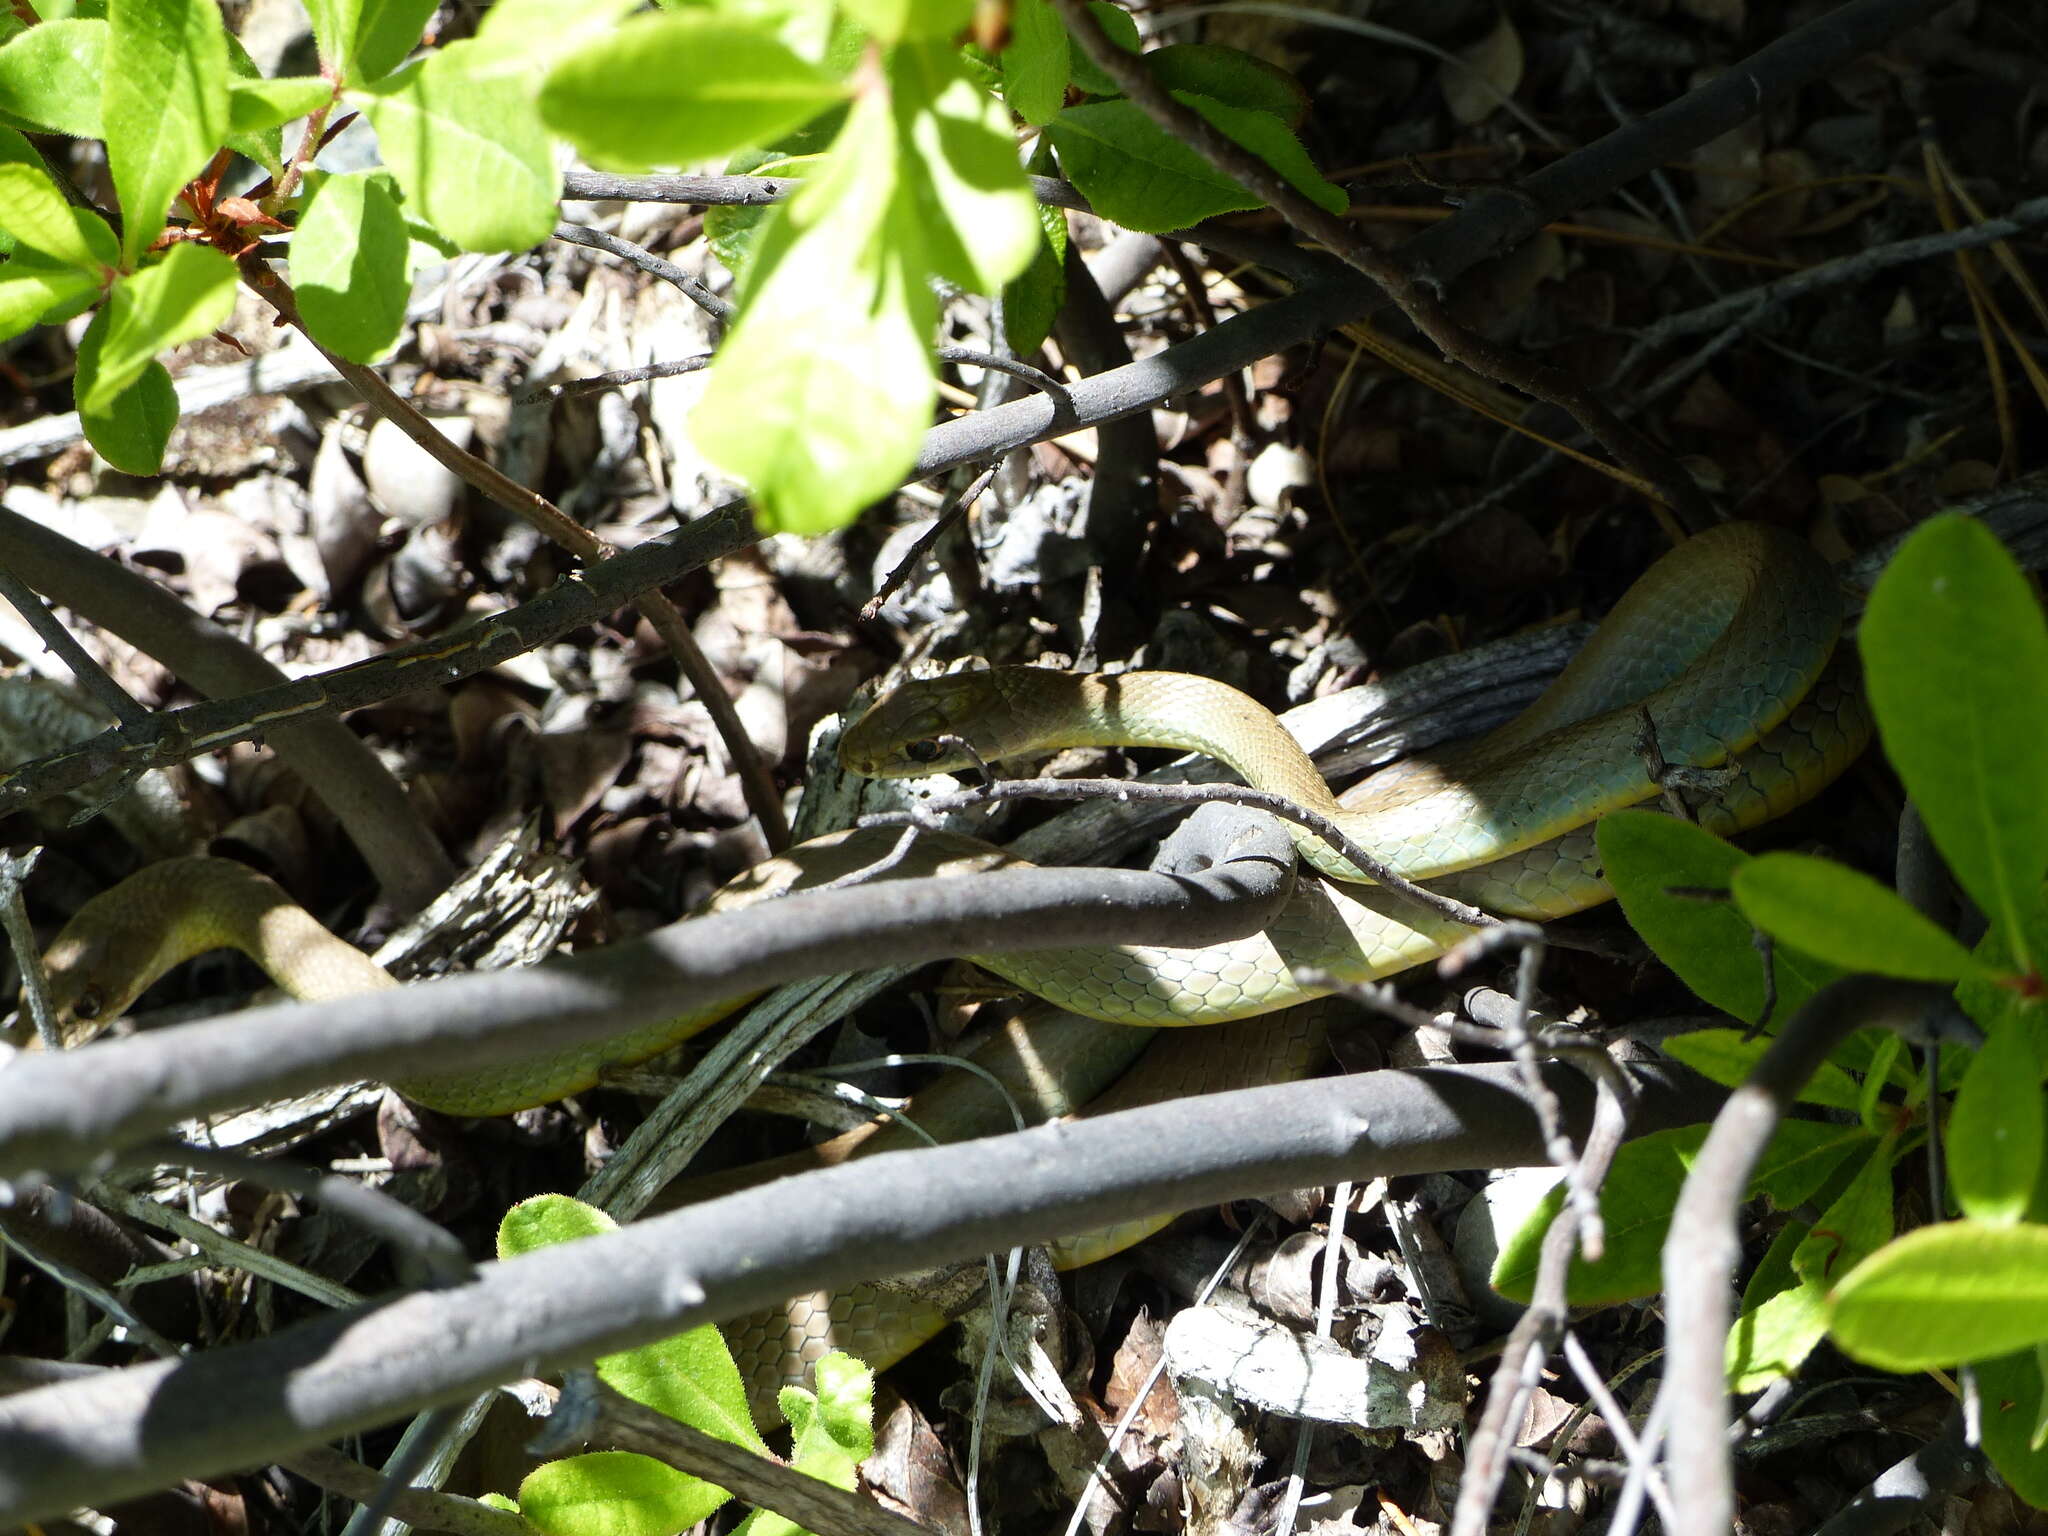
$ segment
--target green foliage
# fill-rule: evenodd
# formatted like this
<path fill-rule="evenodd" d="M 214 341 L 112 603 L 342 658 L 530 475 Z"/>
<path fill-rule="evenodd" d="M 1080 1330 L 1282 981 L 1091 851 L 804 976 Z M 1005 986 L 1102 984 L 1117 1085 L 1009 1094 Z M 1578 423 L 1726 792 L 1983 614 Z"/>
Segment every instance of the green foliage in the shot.
<path fill-rule="evenodd" d="M 164 228 L 172 200 L 204 168 L 222 144 L 227 128 L 227 45 L 216 0 L 110 0 L 99 113 L 111 176 L 124 216 L 121 252 L 132 268 Z"/>
<path fill-rule="evenodd" d="M 323 178 L 301 220 L 293 242 L 293 272 L 300 311 L 312 336 L 330 350 L 358 363 L 371 363 L 394 342 L 402 325 L 409 291 L 409 242 L 400 208 L 389 188 L 389 178 L 381 173 L 358 172 Z"/>
<path fill-rule="evenodd" d="M 1873 591 L 1860 635 L 1872 708 L 1883 745 L 1956 878 L 1994 924 L 2010 936 L 2019 970 L 2034 971 L 2029 914 L 2040 911 L 2042 874 L 2048 870 L 2048 800 L 2038 790 L 2048 766 L 2048 626 L 2024 576 L 1990 532 L 1967 518 L 1947 515 L 1924 524 L 1900 549 Z"/>
<path fill-rule="evenodd" d="M 1603 818 L 1595 832 L 1604 870 L 1632 927 L 1668 967 L 1708 1004 L 1754 1026 L 1761 1018 L 1766 997 L 1763 971 L 1749 922 L 1727 901 L 1710 899 L 1712 893 L 1725 891 L 1748 856 L 1710 833 L 1670 817 L 1646 811 L 1622 811 Z M 1790 1016 L 1821 986 L 1841 975 L 1835 968 L 1781 945 L 1773 953 L 1777 1017 Z"/>
<path fill-rule="evenodd" d="M 1157 233 L 1183 228 L 1219 213 L 1257 208 L 1260 201 L 1193 149 L 1169 135 L 1132 102 L 1122 99 L 1084 104 L 1062 111 L 1048 130 L 1063 169 L 1101 215 L 1135 230 Z M 1321 177 L 1286 124 L 1271 113 L 1232 106 L 1182 90 L 1173 97 L 1269 164 L 1294 187 L 1329 212 L 1340 213 L 1348 205 L 1344 194 Z"/>
<path fill-rule="evenodd" d="M 1603 1256 L 1597 1263 L 1575 1256 L 1569 1272 L 1567 1295 L 1574 1305 L 1599 1305 L 1652 1294 L 1661 1288 L 1660 1255 L 1676 1196 L 1705 1136 L 1706 1126 L 1688 1126 L 1649 1135 L 1626 1143 L 1618 1152 L 1600 1194 L 1606 1241 Z M 1781 1209 L 1805 1201 L 1851 1157 L 1874 1146 L 1874 1138 L 1858 1128 L 1788 1120 L 1773 1139 L 1751 1180 L 1751 1194 L 1767 1194 Z M 1490 1283 L 1511 1299 L 1527 1300 L 1532 1293 L 1542 1237 L 1564 1202 L 1561 1186 L 1550 1190 L 1499 1251 Z"/>
<path fill-rule="evenodd" d="M 1807 1086 L 1807 1100 L 1857 1112 L 1874 1149 L 1811 1227 L 1788 1227 L 1752 1280 L 1728 1348 L 1732 1384 L 1749 1391 L 1795 1368 L 1824 1336 L 1868 1364 L 1903 1371 L 1985 1362 L 1986 1400 L 2000 1405 L 1984 1441 L 2007 1480 L 2027 1498 L 2048 1504 L 2048 1191 L 2046 1187 L 2048 1029 L 2040 1004 L 2039 958 L 2048 939 L 2048 806 L 2038 788 L 2048 777 L 2048 627 L 2022 573 L 1988 530 L 1958 515 L 1933 518 L 1905 541 L 1874 589 L 1860 633 L 1870 697 L 1883 745 L 1952 871 L 1992 924 L 1972 953 L 1870 877 L 1817 859 L 1778 853 L 1752 859 L 1681 823 L 1639 811 L 1607 817 L 1598 830 L 1599 849 L 1629 919 L 1658 955 L 1708 1002 L 1753 1021 L 1763 988 L 1750 925 L 1776 940 L 1781 1018 L 1838 969 L 1957 984 L 1957 999 L 1984 1031 L 1984 1045 L 1935 1091 L 1957 1088 L 1945 1122 L 1950 1190 L 1965 1216 L 1892 1237 L 1892 1173 L 1909 1110 L 1927 1109 L 1896 1036 L 1845 1051 Z M 1672 1042 L 1671 1052 L 1723 1082 L 1740 1082 L 1761 1046 L 1717 1031 Z M 1704 904 L 1671 888 L 1729 889 L 1735 904 Z M 1654 1273 L 1633 1245 L 1633 1278 L 1649 1289 Z M 1521 1270 L 1540 1227 L 1513 1246 Z M 1645 1159 L 1677 1195 L 1667 1159 Z M 1638 1209 L 1642 1191 L 1626 1187 L 1627 1212 Z M 1883 1097 L 1894 1084 L 1906 1092 L 1896 1108 Z"/>
<path fill-rule="evenodd" d="M 547 1536 L 673 1536 L 706 1518 L 731 1497 L 725 1491 L 649 1457 L 627 1452 L 598 1452 L 546 1463 L 523 1480 L 515 1508 Z M 602 1357 L 596 1363 L 597 1374 L 612 1389 L 697 1430 L 763 1456 L 769 1453 L 750 1416 L 741 1375 L 718 1329 L 707 1325 L 650 1345 Z M 816 1366 L 817 1394 L 786 1387 L 781 1398 L 782 1411 L 796 1431 L 792 1467 L 847 1489 L 853 1486 L 854 1469 L 872 1451 L 872 1371 L 847 1355 L 833 1354 Z M 616 1230 L 607 1214 L 564 1195 L 542 1195 L 513 1206 L 500 1223 L 497 1248 L 502 1260 L 557 1243 L 594 1237 Z M 758 1510 L 740 1528 L 752 1532 L 796 1532 L 796 1526 Z"/>
<path fill-rule="evenodd" d="M 841 83 L 756 27 L 709 13 L 675 12 L 632 19 L 565 58 L 550 73 L 539 97 L 542 118 L 595 164 L 625 172 L 724 156 L 746 145 L 768 141 L 804 123 L 845 94 Z"/>
<path fill-rule="evenodd" d="M 42 8 L 44 21 L 0 10 L 0 126 L 105 139 L 121 224 L 73 206 L 23 139 L 0 142 L 0 338 L 104 300 L 112 316 L 77 375 L 89 439 L 113 463 L 145 473 L 166 437 L 170 395 L 145 364 L 218 314 L 223 266 L 178 253 L 188 245 L 239 257 L 260 238 L 284 267 L 308 332 L 338 355 L 367 363 L 397 338 L 415 250 L 518 251 L 547 238 L 557 217 L 560 141 L 596 165 L 636 171 L 730 157 L 736 170 L 804 177 L 803 194 L 782 207 L 714 210 L 706 225 L 743 301 L 692 424 L 705 456 L 751 486 L 762 527 L 816 533 L 842 524 L 902 482 L 934 417 L 938 290 L 1003 296 L 1009 340 L 1026 354 L 1042 343 L 1064 298 L 1065 216 L 1034 205 L 1018 162 L 1017 121 L 1042 130 L 1031 150 L 1035 171 L 1074 178 L 1107 217 L 1158 230 L 1255 203 L 1137 111 L 1071 44 L 1049 0 L 1016 0 L 1010 42 L 998 61 L 962 43 L 975 0 L 681 0 L 640 16 L 638 0 L 496 0 L 472 39 L 423 48 L 435 0 L 309 0 L 321 74 L 266 80 L 223 28 L 217 0 L 99 0 Z M 1344 199 L 1315 172 L 1292 131 L 1307 98 L 1287 77 L 1234 50 L 1184 44 L 1153 51 L 1148 66 L 1186 103 L 1332 210 Z M 375 132 L 382 171 L 336 176 L 284 161 L 290 124 L 322 125 L 343 110 L 359 111 Z M 215 207 L 225 149 L 257 161 L 273 178 L 256 211 Z M 1091 10 L 1120 47 L 1141 51 L 1131 15 L 1100 0 Z M 163 237 L 172 213 L 199 225 Z"/>

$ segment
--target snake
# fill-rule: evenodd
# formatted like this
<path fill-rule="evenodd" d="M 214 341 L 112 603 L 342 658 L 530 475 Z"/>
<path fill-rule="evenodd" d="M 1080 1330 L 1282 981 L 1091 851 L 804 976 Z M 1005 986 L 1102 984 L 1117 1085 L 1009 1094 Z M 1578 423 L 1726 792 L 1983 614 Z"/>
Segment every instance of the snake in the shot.
<path fill-rule="evenodd" d="M 1719 784 L 1694 809 L 1698 823 L 1723 836 L 1749 829 L 1813 797 L 1860 753 L 1872 730 L 1848 647 L 1838 646 L 1841 602 L 1830 568 L 1803 540 L 1763 524 L 1729 523 L 1688 539 L 1653 564 L 1621 598 L 1586 645 L 1525 713 L 1472 743 L 1397 762 L 1337 797 L 1278 719 L 1248 696 L 1216 680 L 1175 672 L 1076 673 L 1002 666 L 911 680 L 882 697 L 841 736 L 840 760 L 851 771 L 877 777 L 922 776 L 1079 744 L 1171 748 L 1216 756 L 1247 782 L 1321 813 L 1398 874 L 1498 915 L 1546 921 L 1609 899 L 1592 830 L 1602 814 L 1657 799 L 1663 788 L 1642 747 L 1646 719 L 1666 765 L 1719 772 Z M 1309 828 L 1291 828 L 1300 856 L 1318 877 L 1301 879 L 1278 919 L 1246 939 L 1200 948 L 1112 944 L 968 957 L 1022 990 L 1083 1019 L 1137 1026 L 1236 1025 L 1429 962 L 1470 934 L 1469 927 L 1380 884 Z M 314 1001 L 396 983 L 259 874 L 223 859 L 194 857 L 153 864 L 82 905 L 45 952 L 52 1002 L 66 1043 L 82 1043 L 173 965 L 212 947 L 241 949 L 290 994 Z M 466 1116 L 509 1112 L 594 1086 L 606 1070 L 657 1056 L 749 1001 L 737 996 L 607 1041 L 484 1072 L 395 1080 L 394 1088 L 428 1107 Z M 899 834 L 855 831 L 812 840 L 746 871 L 699 910 L 733 910 L 873 864 Z M 835 1311 L 871 1365 L 904 1351 L 872 1318 L 872 1301 L 837 1299 L 784 1328 L 777 1348 L 813 1354 Z M 888 861 L 892 876 L 964 873 L 1022 862 L 970 837 L 926 832 Z M 1222 1051 L 1238 1082 L 1309 1070 L 1297 1031 L 1270 1028 L 1263 1061 L 1257 1030 Z M 1218 1083 L 1169 1072 L 1170 1092 L 1204 1092 Z M 928 1309 L 917 1325 L 928 1335 L 944 1322 Z"/>

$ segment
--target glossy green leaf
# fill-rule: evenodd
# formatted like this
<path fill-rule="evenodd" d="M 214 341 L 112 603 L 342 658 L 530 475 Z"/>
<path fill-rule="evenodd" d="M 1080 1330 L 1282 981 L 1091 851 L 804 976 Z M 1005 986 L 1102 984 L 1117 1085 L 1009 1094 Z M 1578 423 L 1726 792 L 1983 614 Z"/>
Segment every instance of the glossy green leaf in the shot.
<path fill-rule="evenodd" d="M 0 342 L 23 333 L 60 306 L 97 290 L 97 283 L 90 275 L 69 267 L 30 267 L 17 259 L 0 266 Z"/>
<path fill-rule="evenodd" d="M 1167 133 L 1133 103 L 1119 100 L 1089 103 L 1064 110 L 1047 129 L 1065 171 L 1100 216 L 1141 232 L 1158 233 L 1183 228 L 1216 214 L 1260 207 L 1260 201 L 1193 149 Z M 1334 214 L 1347 207 L 1346 195 L 1323 179 L 1282 120 L 1263 112 L 1249 112 L 1185 93 L 1176 96 L 1232 139 L 1257 154 L 1311 200 Z"/>
<path fill-rule="evenodd" d="M 708 12 L 676 12 L 636 18 L 564 58 L 547 76 L 540 94 L 540 110 L 548 126 L 570 140 L 592 163 L 618 170 L 643 170 L 656 165 L 678 165 L 723 155 L 742 146 L 764 142 L 798 126 L 844 96 L 842 83 L 783 45 L 764 24 L 751 25 Z"/>
<path fill-rule="evenodd" d="M 519 1513 L 547 1536 L 678 1536 L 720 1508 L 730 1497 L 725 1491 L 649 1457 L 630 1452 L 603 1451 L 546 1463 L 527 1476 L 519 1488 Z"/>
<path fill-rule="evenodd" d="M 1772 852 L 1754 858 L 1733 871 L 1731 887 L 1738 906 L 1753 925 L 1776 938 L 1840 968 L 1916 980 L 1953 981 L 1978 973 L 1978 963 L 1967 949 L 1889 889 L 1867 875 L 1834 862 L 1791 852 Z"/>
<path fill-rule="evenodd" d="M 1135 20 L 1128 12 L 1106 0 L 1090 0 L 1089 11 L 1110 40 L 1127 53 L 1141 53 L 1142 45 Z M 1072 83 L 1083 92 L 1098 96 L 1117 96 L 1121 89 L 1094 62 L 1078 44 L 1071 46 L 1070 69 Z"/>
<path fill-rule="evenodd" d="M 0 50 L 0 110 L 49 130 L 82 138 L 101 138 L 100 97 L 107 23 L 100 19 L 72 18 L 44 22 L 10 39 Z"/>
<path fill-rule="evenodd" d="M 1653 812 L 1626 810 L 1604 816 L 1595 831 L 1603 868 L 1632 927 L 1663 963 L 1707 1003 L 1753 1025 L 1764 1004 L 1763 964 L 1748 921 L 1731 901 L 1702 900 L 1684 892 L 1728 890 L 1734 872 L 1748 857 L 1731 845 L 1691 824 Z M 1842 974 L 1835 968 L 1780 944 L 1773 954 L 1778 996 L 1775 1020 L 1789 1018 L 1818 988 Z"/>
<path fill-rule="evenodd" d="M 291 269 L 301 314 L 314 338 L 332 351 L 357 363 L 371 363 L 393 344 L 403 324 L 410 287 L 408 269 L 409 240 L 400 211 L 378 172 L 359 172 L 330 177 L 320 184 L 291 241 Z"/>
<path fill-rule="evenodd" d="M 1838 1344 L 1852 1357 L 1888 1370 L 1909 1372 L 1995 1357 L 2048 1338 L 2048 1226 L 1995 1224 L 1964 1220 L 1920 1228 L 1881 1248 L 1840 1279 L 1835 1290 L 1832 1329 Z"/>
<path fill-rule="evenodd" d="M 1708 1029 L 1677 1036 L 1663 1042 L 1665 1053 L 1713 1081 L 1729 1088 L 1742 1083 L 1772 1042 L 1770 1036 L 1745 1037 L 1745 1032 L 1731 1029 Z M 1854 1112 L 1861 1106 L 1859 1083 L 1838 1065 L 1827 1061 L 1802 1088 L 1798 1096 L 1799 1101 Z"/>
<path fill-rule="evenodd" d="M 207 167 L 227 133 L 227 45 L 216 0 L 110 0 L 99 113 L 111 172 L 124 221 L 120 246 L 129 265 L 135 265 L 165 226 L 171 203 L 185 184 Z"/>
<path fill-rule="evenodd" d="M 1958 1199 L 1966 1215 L 1987 1223 L 2016 1223 L 2030 1210 L 2041 1174 L 2044 1139 L 2044 1101 L 2041 1063 L 2026 1032 L 2009 1024 L 1991 1031 L 1973 1061 L 1956 1097 L 1948 1131 L 1947 1166 Z"/>
<path fill-rule="evenodd" d="M 82 429 L 89 444 L 114 468 L 132 475 L 144 476 L 159 473 L 164 450 L 179 417 L 177 395 L 167 370 L 158 362 L 148 361 L 137 378 L 103 409 L 79 408 Z M 93 388 L 98 372 L 101 343 L 107 329 L 108 315 L 104 308 L 90 323 L 79 344 L 74 387 L 81 395 Z"/>
<path fill-rule="evenodd" d="M 229 258 L 208 247 L 183 243 L 171 247 L 160 262 L 115 284 L 103 313 L 106 322 L 95 379 L 79 391 L 80 411 L 105 413 L 162 351 L 208 333 L 223 323 L 234 308 L 236 271 Z"/>
<path fill-rule="evenodd" d="M 1025 182 L 1005 115 L 995 101 L 964 78 L 953 47 L 911 44 L 897 48 L 888 67 L 898 140 L 905 148 L 897 197 L 901 205 L 891 222 L 900 237 L 915 239 L 924 268 L 947 282 L 972 292 L 991 294 L 1027 267 L 1041 239 L 1036 203 Z"/>
<path fill-rule="evenodd" d="M 872 1418 L 874 1373 L 852 1356 L 836 1352 L 823 1357 L 814 1369 L 817 1393 L 786 1386 L 779 1395 L 780 1408 L 794 1431 L 791 1461 L 793 1469 L 842 1489 L 853 1489 L 859 1464 L 873 1452 Z M 782 1515 L 759 1509 L 742 1524 L 735 1536 L 804 1536 L 802 1529 Z"/>
<path fill-rule="evenodd" d="M 559 183 L 549 143 L 525 84 L 512 76 L 472 77 L 466 73 L 467 46 L 459 44 L 444 49 L 368 91 L 350 94 L 376 129 L 383 158 L 405 194 L 408 212 L 425 220 L 464 251 L 522 250 L 545 240 L 555 224 Z"/>
<path fill-rule="evenodd" d="M 1182 43 L 1152 50 L 1142 57 L 1156 79 L 1171 90 L 1202 96 L 1235 108 L 1268 113 L 1290 126 L 1298 125 L 1308 111 L 1309 95 L 1295 78 L 1282 70 L 1236 48 L 1204 43 Z"/>
<path fill-rule="evenodd" d="M 1012 110 L 1027 124 L 1040 127 L 1049 122 L 1062 108 L 1070 74 L 1070 41 L 1049 0 L 1016 0 L 1012 10 L 1010 42 L 1001 55 L 1004 98 Z"/>
<path fill-rule="evenodd" d="M 110 226 L 97 213 L 69 205 L 51 178 L 36 166 L 17 162 L 0 163 L 0 228 L 24 245 L 58 263 L 78 269 L 97 278 L 119 262 L 119 245 Z"/>
<path fill-rule="evenodd" d="M 1947 515 L 1930 520 L 1904 542 L 1875 585 L 1860 632 L 1869 695 L 1883 746 L 1955 876 L 1992 922 L 2024 942 L 2026 913 L 2040 909 L 2043 873 L 2048 870 L 2048 799 L 2038 788 L 2048 777 L 2048 626 L 2020 568 L 1989 531 L 1969 518 Z M 2022 946 L 2017 959 L 2029 971 L 2043 962 Z"/>
<path fill-rule="evenodd" d="M 821 532 L 842 525 L 871 501 L 892 491 L 913 463 L 936 398 L 929 347 L 938 307 L 923 270 L 910 263 L 923 238 L 901 189 L 901 155 L 888 102 L 877 92 L 858 99 L 829 158 L 762 227 L 748 274 L 741 317 L 723 347 L 689 429 L 699 452 L 750 486 L 763 531 Z"/>
<path fill-rule="evenodd" d="M 258 133 L 312 113 L 333 97 L 333 85 L 315 77 L 236 80 L 229 82 L 229 128 L 235 133 Z"/>
<path fill-rule="evenodd" d="M 1568 1275 L 1568 1294 L 1574 1305 L 1598 1305 L 1655 1293 L 1661 1288 L 1661 1253 L 1673 1203 L 1708 1128 L 1692 1125 L 1637 1138 L 1622 1146 L 1601 1189 L 1601 1210 L 1607 1238 L 1603 1258 L 1595 1265 L 1575 1255 Z M 1859 1128 L 1790 1120 L 1781 1125 L 1752 1176 L 1751 1191 L 1792 1191 L 1802 1200 L 1851 1154 L 1874 1146 L 1874 1140 Z M 1542 1238 L 1565 1199 L 1562 1186 L 1549 1190 L 1521 1226 L 1501 1247 L 1490 1279 L 1495 1289 L 1511 1299 L 1526 1301 L 1532 1292 Z"/>

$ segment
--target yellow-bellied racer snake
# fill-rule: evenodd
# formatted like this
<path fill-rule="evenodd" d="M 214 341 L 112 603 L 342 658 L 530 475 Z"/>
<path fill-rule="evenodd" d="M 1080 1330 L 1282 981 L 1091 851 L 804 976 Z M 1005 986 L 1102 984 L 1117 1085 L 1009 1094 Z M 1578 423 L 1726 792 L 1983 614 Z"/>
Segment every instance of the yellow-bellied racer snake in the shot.
<path fill-rule="evenodd" d="M 1668 763 L 1733 773 L 1698 813 L 1704 827 L 1726 834 L 1757 825 L 1814 795 L 1859 752 L 1870 730 L 1848 663 L 1829 665 L 1841 620 L 1829 567 L 1800 540 L 1757 524 L 1731 524 L 1698 536 L 1657 562 L 1626 594 L 1582 651 L 1525 714 L 1472 744 L 1393 765 L 1336 799 L 1301 749 L 1267 710 L 1227 685 L 1180 673 L 1073 674 L 1005 667 L 910 682 L 884 698 L 842 738 L 841 761 L 868 775 L 924 774 L 972 761 L 955 737 L 984 760 L 1079 744 L 1176 747 L 1216 755 L 1250 783 L 1336 817 L 1351 838 L 1400 873 L 1492 912 L 1541 921 L 1608 899 L 1590 829 L 1601 814 L 1657 796 L 1638 743 L 1646 710 Z M 1135 1025 L 1220 1024 L 1274 1012 L 1346 983 L 1378 979 L 1435 958 L 1470 930 L 1373 884 L 1311 832 L 1294 829 L 1299 852 L 1325 879 L 1303 879 L 1278 921 L 1247 939 L 1197 950 L 1125 945 L 970 957 L 1021 988 L 1085 1018 Z M 264 878 L 221 860 L 191 858 L 151 866 L 83 906 L 46 954 L 60 1020 L 75 1040 L 122 1012 L 158 975 L 191 955 L 223 945 L 246 951 L 287 991 L 312 1000 L 394 983 L 377 965 L 323 928 Z M 604 1069 L 647 1060 L 746 1002 L 731 998 L 626 1036 L 472 1076 L 411 1079 L 393 1085 L 423 1105 L 463 1115 L 498 1114 L 594 1086 Z M 821 837 L 751 870 L 712 899 L 711 908 L 755 901 L 873 860 L 876 833 Z M 1310 1070 L 1299 1030 L 1238 1031 L 1206 1053 L 1262 1079 Z M 914 876 L 1016 862 L 973 839 L 928 834 L 890 873 Z M 874 1362 L 906 1352 L 943 1321 L 926 1310 L 910 1343 L 874 1331 L 843 1342 Z M 1189 1094 L 1217 1084 L 1179 1073 L 1170 1090 Z"/>

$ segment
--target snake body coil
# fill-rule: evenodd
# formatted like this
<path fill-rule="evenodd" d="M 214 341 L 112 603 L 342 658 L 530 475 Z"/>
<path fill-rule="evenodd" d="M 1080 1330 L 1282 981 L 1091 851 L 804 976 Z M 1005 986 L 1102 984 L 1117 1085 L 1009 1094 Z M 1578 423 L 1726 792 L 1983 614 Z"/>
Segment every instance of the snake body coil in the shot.
<path fill-rule="evenodd" d="M 1352 839 L 1401 872 L 1475 905 L 1531 920 L 1558 917 L 1606 899 L 1590 825 L 1602 813 L 1658 794 L 1638 744 L 1646 713 L 1668 763 L 1727 770 L 1727 781 L 1698 812 L 1703 826 L 1724 834 L 1749 828 L 1809 798 L 1847 766 L 1870 734 L 1850 661 L 1833 661 L 1839 606 L 1829 570 L 1803 542 L 1759 525 L 1730 525 L 1695 538 L 1656 564 L 1626 595 L 1584 650 L 1526 714 L 1469 746 L 1396 764 L 1337 799 L 1275 717 L 1244 695 L 1209 680 L 1166 672 L 1081 676 L 1020 667 L 912 682 L 884 699 L 843 738 L 841 761 L 863 774 L 908 775 L 1071 744 L 1166 746 L 1214 754 L 1254 784 L 1336 817 Z M 1278 922 L 1245 940 L 1201 949 L 1112 945 L 975 958 L 988 969 L 1073 1013 L 1118 1024 L 1175 1025 L 1243 1020 L 1432 960 L 1470 931 L 1373 884 L 1311 832 L 1297 832 L 1301 856 L 1329 879 L 1301 881 Z M 48 951 L 54 1003 L 73 1042 L 120 1013 L 163 971 L 205 948 L 239 947 L 294 995 L 318 999 L 392 983 L 376 965 L 325 930 L 262 876 L 220 860 L 188 859 L 153 866 L 82 907 Z M 606 1067 L 636 1063 L 673 1046 L 746 1001 L 732 997 L 619 1039 L 481 1073 L 395 1084 L 424 1105 L 472 1116 L 505 1112 L 591 1087 Z M 748 872 L 712 899 L 711 910 L 749 904 L 874 863 L 896 835 L 851 833 L 817 839 Z M 1018 862 L 973 839 L 925 834 L 910 855 L 889 860 L 894 875 L 964 872 Z M 769 1325 L 757 1345 L 815 1356 L 834 1309 L 852 1318 L 870 1299 L 809 1307 L 807 1323 Z M 1306 1070 L 1298 1032 L 1273 1029 L 1264 1064 L 1224 1057 L 1238 1081 Z M 853 1341 L 872 1360 L 903 1352 L 901 1337 Z M 1172 1091 L 1195 1093 L 1220 1084 L 1179 1079 Z"/>

